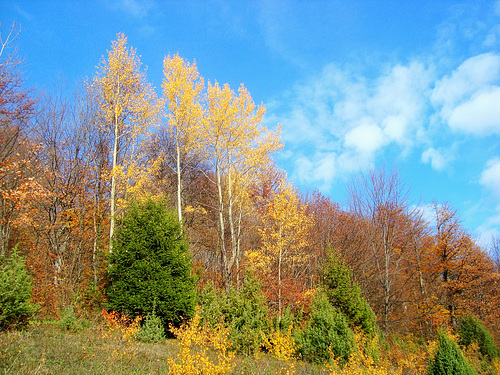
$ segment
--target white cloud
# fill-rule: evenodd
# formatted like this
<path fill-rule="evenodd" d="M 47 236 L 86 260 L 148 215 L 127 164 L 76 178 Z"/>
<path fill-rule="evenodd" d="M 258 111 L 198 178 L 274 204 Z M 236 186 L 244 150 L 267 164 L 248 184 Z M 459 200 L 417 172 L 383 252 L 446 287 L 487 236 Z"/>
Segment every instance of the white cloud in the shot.
<path fill-rule="evenodd" d="M 408 126 L 409 126 L 408 122 L 408 118 L 402 115 L 392 115 L 385 118 L 382 122 L 383 130 L 385 135 L 392 141 L 399 143 L 404 143 L 407 132 Z"/>
<path fill-rule="evenodd" d="M 479 182 L 489 190 L 493 193 L 496 198 L 500 199 L 500 158 L 493 158 L 487 162 L 486 169 L 482 173 Z"/>
<path fill-rule="evenodd" d="M 317 181 L 326 184 L 344 175 L 364 169 L 373 164 L 377 155 L 389 145 L 396 145 L 402 154 L 413 147 L 420 137 L 424 123 L 424 113 L 427 109 L 432 73 L 422 63 L 414 62 L 404 66 L 399 64 L 388 68 L 377 78 L 369 79 L 348 69 L 343 69 L 334 64 L 326 65 L 322 72 L 305 83 L 296 86 L 279 100 L 272 104 L 274 115 L 271 122 L 283 123 L 282 134 L 287 151 L 301 155 L 308 154 L 307 161 L 303 156 L 297 157 L 295 174 L 304 173 L 303 180 L 313 184 Z M 282 115 L 275 115 L 281 109 Z"/>
<path fill-rule="evenodd" d="M 486 53 L 466 59 L 451 75 L 446 76 L 437 82 L 432 94 L 432 100 L 437 103 L 441 103 L 447 106 L 453 106 L 469 96 L 473 93 L 496 82 L 500 77 L 500 56 L 492 53 Z"/>
<path fill-rule="evenodd" d="M 358 126 L 348 132 L 345 137 L 345 144 L 350 147 L 354 147 L 359 153 L 364 154 L 371 154 L 375 152 L 385 144 L 386 142 L 383 132 L 381 128 L 375 124 L 371 123 L 367 123 Z"/>
<path fill-rule="evenodd" d="M 496 86 L 500 78 L 500 56 L 493 53 L 486 53 L 469 58 L 465 61 L 450 75 L 446 76 L 437 82 L 431 96 L 432 103 L 440 110 L 441 117 L 452 129 L 479 135 L 485 135 L 500 132 L 500 110 L 498 104 L 500 97 L 500 87 Z"/>
<path fill-rule="evenodd" d="M 500 133 L 500 87 L 493 87 L 473 95 L 468 101 L 459 105 L 452 110 L 448 120 L 449 126 L 455 130 L 459 130 L 477 135 L 486 135 Z"/>
<path fill-rule="evenodd" d="M 432 168 L 436 170 L 443 170 L 448 164 L 450 160 L 450 156 L 441 150 L 435 149 L 431 147 L 427 149 L 422 153 L 422 162 L 427 164 L 430 163 Z"/>
<path fill-rule="evenodd" d="M 500 224 L 500 206 L 496 208 L 496 214 L 490 217 L 477 228 L 478 243 L 482 246 L 486 247 L 486 248 L 490 246 L 493 238 L 500 236 L 500 230 L 499 232 Z"/>
<path fill-rule="evenodd" d="M 489 160 L 486 164 L 486 166 L 481 175 L 479 183 L 492 193 L 493 202 L 485 198 L 485 202 L 491 202 L 488 207 L 490 212 L 489 216 L 477 229 L 480 244 L 486 246 L 491 242 L 492 236 L 499 236 L 500 234 L 499 227 L 500 229 L 500 158 L 496 157 Z M 487 207 L 484 203 L 483 206 Z"/>
<path fill-rule="evenodd" d="M 432 227 L 436 227 L 436 208 L 440 208 L 442 206 L 440 205 L 436 206 L 435 204 L 426 204 L 422 205 L 414 205 L 412 206 L 412 210 L 418 214 L 420 214 L 421 218 L 426 222 Z"/>

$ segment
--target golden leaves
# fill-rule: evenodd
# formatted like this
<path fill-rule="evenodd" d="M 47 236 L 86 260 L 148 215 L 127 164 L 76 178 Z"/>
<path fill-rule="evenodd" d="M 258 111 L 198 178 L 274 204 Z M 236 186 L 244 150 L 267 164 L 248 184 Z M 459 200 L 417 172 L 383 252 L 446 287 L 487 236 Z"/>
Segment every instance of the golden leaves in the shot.
<path fill-rule="evenodd" d="M 177 356 L 177 362 L 173 357 L 168 357 L 169 373 L 174 374 L 227 374 L 231 372 L 234 367 L 233 358 L 235 353 L 228 349 L 232 346 L 229 336 L 230 329 L 221 324 L 214 329 L 200 323 L 202 319 L 197 312 L 189 324 L 183 324 L 179 329 L 170 325 L 170 330 L 180 342 L 181 349 Z M 213 349 L 217 356 L 217 361 L 212 361 L 207 349 L 209 348 Z"/>
<path fill-rule="evenodd" d="M 163 64 L 165 77 L 162 85 L 165 104 L 169 112 L 167 116 L 168 117 L 170 129 L 175 138 L 182 137 L 186 146 L 190 143 L 189 141 L 192 137 L 193 129 L 198 126 L 200 121 L 203 116 L 203 110 L 200 102 L 202 89 L 204 84 L 203 78 L 199 75 L 195 62 L 192 65 L 177 54 L 172 57 L 165 57 Z"/>
<path fill-rule="evenodd" d="M 117 128 L 119 137 L 125 134 L 135 137 L 158 120 L 159 108 L 157 97 L 151 85 L 147 83 L 145 74 L 140 70 L 142 65 L 133 48 L 127 49 L 127 38 L 122 34 L 117 34 L 117 40 L 112 42 L 112 48 L 108 53 L 107 59 L 102 59 L 98 73 L 94 78 L 91 87 L 97 95 L 100 110 L 104 121 L 103 126 L 109 126 Z"/>
<path fill-rule="evenodd" d="M 290 184 L 283 180 L 280 185 L 279 191 L 275 194 L 267 204 L 262 218 L 263 228 L 259 230 L 262 240 L 262 246 L 261 253 L 273 256 L 271 257 L 284 256 L 295 263 L 303 261 L 308 256 L 303 252 L 297 251 L 309 245 L 307 238 L 308 233 L 313 224 L 313 220 L 306 212 L 306 206 L 300 203 L 299 197 Z"/>

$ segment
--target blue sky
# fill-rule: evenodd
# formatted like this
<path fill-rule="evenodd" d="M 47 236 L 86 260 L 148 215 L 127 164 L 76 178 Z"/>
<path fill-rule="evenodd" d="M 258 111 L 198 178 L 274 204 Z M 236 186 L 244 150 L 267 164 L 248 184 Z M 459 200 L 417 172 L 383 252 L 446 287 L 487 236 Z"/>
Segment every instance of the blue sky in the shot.
<path fill-rule="evenodd" d="M 49 91 L 62 80 L 71 86 L 96 73 L 96 67 L 118 32 L 124 32 L 146 66 L 149 81 L 160 91 L 164 55 L 178 53 L 183 58 L 196 61 L 201 75 L 207 80 L 230 84 L 234 90 L 243 82 L 256 102 L 262 102 L 267 106 L 266 124 L 271 127 L 281 122 L 285 148 L 276 158 L 300 190 L 312 192 L 316 188 L 342 205 L 346 198 L 346 183 L 353 175 L 371 168 L 396 167 L 409 188 L 414 204 L 424 206 L 433 202 L 449 202 L 474 236 L 484 243 L 500 230 L 500 1 L 366 0 L 309 1 L 295 0 L 227 1 L 222 0 L 188 1 L 133 0 L 45 1 L 11 1 L 1 0 L 0 17 L 4 33 L 14 19 L 23 27 L 17 42 L 19 54 L 27 59 L 24 71 L 28 86 Z"/>

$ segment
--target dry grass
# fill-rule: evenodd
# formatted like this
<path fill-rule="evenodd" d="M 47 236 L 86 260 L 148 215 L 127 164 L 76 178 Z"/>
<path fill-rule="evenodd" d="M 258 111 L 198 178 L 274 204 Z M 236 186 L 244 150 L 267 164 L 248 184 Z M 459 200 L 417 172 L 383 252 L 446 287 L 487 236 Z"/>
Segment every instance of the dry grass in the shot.
<path fill-rule="evenodd" d="M 20 332 L 6 332 L 0 333 L 0 374 L 168 374 L 168 358 L 176 357 L 179 352 L 179 344 L 177 340 L 167 340 L 161 344 L 145 344 L 130 340 L 125 340 L 119 335 L 111 335 L 101 326 L 85 328 L 76 333 L 66 332 L 55 324 L 44 324 L 30 325 L 27 330 Z M 266 354 L 260 354 L 255 357 L 248 357 L 238 356 L 234 358 L 235 366 L 231 374 L 286 374 L 290 363 L 276 359 Z M 326 367 L 317 366 L 294 360 L 294 374 L 328 374 Z"/>

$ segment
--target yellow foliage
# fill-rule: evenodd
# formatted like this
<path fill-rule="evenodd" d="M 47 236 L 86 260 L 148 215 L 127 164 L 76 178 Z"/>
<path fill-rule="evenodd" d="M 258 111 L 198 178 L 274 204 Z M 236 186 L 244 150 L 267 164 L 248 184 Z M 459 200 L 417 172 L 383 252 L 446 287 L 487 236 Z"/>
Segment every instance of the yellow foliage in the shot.
<path fill-rule="evenodd" d="M 276 358 L 280 360 L 287 361 L 295 358 L 297 350 L 298 349 L 293 336 L 292 335 L 292 326 L 290 325 L 287 331 L 276 330 L 272 329 L 269 335 L 267 336 L 261 331 L 261 335 L 264 341 L 264 347 Z"/>
<path fill-rule="evenodd" d="M 170 357 L 168 358 L 169 370 L 169 374 L 180 375 L 196 374 L 211 375 L 227 374 L 231 372 L 234 367 L 232 360 L 235 354 L 234 352 L 227 349 L 232 345 L 228 337 L 230 329 L 225 327 L 221 324 L 214 329 L 200 325 L 201 316 L 197 312 L 192 320 L 178 328 L 170 326 L 170 330 L 180 342 L 181 349 L 177 356 L 177 360 Z M 216 362 L 211 361 L 208 350 L 210 348 L 215 351 L 217 358 Z"/>
<path fill-rule="evenodd" d="M 124 341 L 131 342 L 135 337 L 139 329 L 139 324 L 143 317 L 138 316 L 133 319 L 131 319 L 126 316 L 114 311 L 108 313 L 104 308 L 102 314 L 105 320 L 106 324 L 106 332 L 103 333 L 103 338 L 117 336 Z"/>
<path fill-rule="evenodd" d="M 275 330 L 273 328 L 268 336 L 261 332 L 261 336 L 263 339 L 264 346 L 276 359 L 287 362 L 287 366 L 281 369 L 280 373 L 284 373 L 287 375 L 295 374 L 295 363 L 291 361 L 296 357 L 298 347 L 292 334 L 292 326 L 290 325 L 287 331 Z"/>
<path fill-rule="evenodd" d="M 280 185 L 279 192 L 273 196 L 267 205 L 266 210 L 262 218 L 263 224 L 263 228 L 259 230 L 262 240 L 263 245 L 260 250 L 261 256 L 267 256 L 271 258 L 277 258 L 278 262 L 289 261 L 296 263 L 306 260 L 307 256 L 304 252 L 299 254 L 297 251 L 308 245 L 307 239 L 307 235 L 312 225 L 312 218 L 306 214 L 306 206 L 301 204 L 298 196 L 291 185 L 284 180 Z M 267 264 L 268 268 L 272 264 Z"/>
<path fill-rule="evenodd" d="M 185 152 L 192 148 L 193 135 L 195 130 L 203 116 L 203 111 L 200 101 L 200 97 L 203 86 L 203 79 L 199 74 L 195 63 L 191 64 L 176 54 L 177 55 L 165 57 L 163 62 L 164 70 L 164 77 L 162 87 L 166 105 L 168 109 L 169 130 L 176 141 L 177 146 L 182 144 Z"/>
<path fill-rule="evenodd" d="M 500 375 L 500 359 L 498 358 L 494 358 L 492 361 L 492 365 L 493 369 L 495 372 L 495 374 Z"/>
<path fill-rule="evenodd" d="M 351 354 L 347 363 L 343 367 L 339 365 L 340 359 L 335 357 L 332 351 L 330 349 L 330 355 L 331 363 L 327 364 L 330 374 L 355 375 L 398 375 L 402 374 L 402 367 L 398 367 L 386 362 L 375 363 L 370 351 L 370 348 L 378 347 L 378 339 L 376 336 L 372 339 L 368 339 L 366 336 L 359 332 L 355 332 L 356 349 Z"/>
<path fill-rule="evenodd" d="M 119 135 L 125 134 L 135 137 L 156 121 L 158 113 L 158 107 L 155 93 L 151 85 L 146 82 L 144 73 L 140 71 L 141 63 L 134 49 L 126 49 L 127 38 L 122 34 L 117 34 L 117 40 L 112 42 L 112 48 L 108 53 L 108 58 L 102 60 L 98 75 L 93 80 L 92 88 L 96 91 L 98 103 L 105 121 L 104 125 L 115 128 Z"/>

